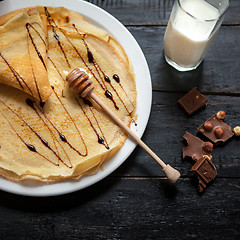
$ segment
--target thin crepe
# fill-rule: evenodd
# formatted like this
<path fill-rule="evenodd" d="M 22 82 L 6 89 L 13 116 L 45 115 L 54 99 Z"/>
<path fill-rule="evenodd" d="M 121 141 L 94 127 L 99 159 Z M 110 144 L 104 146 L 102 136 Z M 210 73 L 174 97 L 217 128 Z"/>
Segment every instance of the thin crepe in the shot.
<path fill-rule="evenodd" d="M 0 17 L 0 39 L 0 83 L 2 83 L 19 89 L 31 95 L 40 101 L 45 102 L 51 94 L 51 88 L 47 76 L 47 68 L 46 64 L 47 56 L 47 49 L 46 32 L 38 12 L 34 8 L 30 10 L 24 10 L 20 12 L 16 11 L 14 16 L 8 20 L 8 15 Z M 11 16 L 14 14 L 9 14 Z"/>
<path fill-rule="evenodd" d="M 79 67 L 85 70 L 92 78 L 96 93 L 101 100 L 120 117 L 122 121 L 129 126 L 134 119 L 134 115 L 136 104 L 136 93 L 133 68 L 127 56 L 119 43 L 103 30 L 89 23 L 80 15 L 64 8 L 36 7 L 47 30 L 48 57 L 46 62 L 48 78 L 51 89 L 51 94 L 47 101 L 43 104 L 21 91 L 4 85 L 0 85 L 0 120 L 2 124 L 0 128 L 0 174 L 11 180 L 34 179 L 47 182 L 62 180 L 68 178 L 77 179 L 86 174 L 94 174 L 103 163 L 111 158 L 121 147 L 127 137 L 91 99 L 81 99 L 70 91 L 65 80 L 66 75 L 74 68 Z"/>

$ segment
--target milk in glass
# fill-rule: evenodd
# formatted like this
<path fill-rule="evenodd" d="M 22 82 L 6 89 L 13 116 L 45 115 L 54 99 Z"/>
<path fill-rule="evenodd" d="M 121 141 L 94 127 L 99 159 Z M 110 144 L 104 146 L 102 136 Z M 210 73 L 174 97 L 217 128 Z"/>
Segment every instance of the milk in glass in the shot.
<path fill-rule="evenodd" d="M 164 39 L 164 47 L 166 60 L 174 65 L 174 64 L 178 65 L 179 70 L 190 69 L 196 68 L 201 62 L 205 55 L 207 49 L 216 34 L 213 31 L 216 24 L 218 20 L 220 14 L 218 9 L 203 0 L 178 0 L 180 7 L 175 7 L 172 12 L 165 34 Z"/>

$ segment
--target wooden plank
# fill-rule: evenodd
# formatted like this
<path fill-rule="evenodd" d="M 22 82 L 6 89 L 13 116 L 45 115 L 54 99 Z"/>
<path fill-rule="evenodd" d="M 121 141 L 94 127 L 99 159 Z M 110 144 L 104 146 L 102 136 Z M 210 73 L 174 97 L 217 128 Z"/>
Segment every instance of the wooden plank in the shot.
<path fill-rule="evenodd" d="M 163 39 L 165 31 L 165 27 L 130 27 L 128 28 L 140 45 L 145 55 L 150 69 L 152 80 L 153 90 L 162 91 L 185 91 L 194 86 L 198 86 L 199 90 L 206 93 L 229 94 L 236 94 L 240 95 L 240 86 L 239 82 L 240 70 L 239 63 L 240 65 L 240 50 L 239 46 L 240 40 L 240 26 L 230 27 L 222 26 L 218 35 L 209 51 L 208 52 L 203 63 L 199 66 L 197 70 L 183 73 L 184 72 L 179 72 L 167 64 L 164 58 L 163 47 L 164 46 Z"/>
<path fill-rule="evenodd" d="M 88 0 L 88 2 L 95 4 L 102 8 L 114 16 L 118 19 L 125 25 L 129 26 L 144 25 L 166 25 L 168 21 L 172 8 L 174 0 Z M 230 6 L 228 10 L 223 24 L 229 25 L 235 25 L 240 24 L 240 4 L 238 0 L 231 0 Z"/>
<path fill-rule="evenodd" d="M 153 104 L 151 114 L 147 128 L 142 139 L 155 153 L 166 162 L 175 167 L 180 171 L 183 177 L 189 176 L 192 174 L 191 169 L 193 162 L 186 160 L 182 160 L 182 148 L 186 146 L 183 141 L 182 137 L 186 131 L 198 136 L 205 140 L 200 134 L 197 134 L 197 128 L 215 113 L 221 110 L 225 111 L 227 115 L 225 121 L 228 124 L 233 127 L 240 125 L 240 114 L 239 110 L 240 102 L 240 97 L 226 96 L 206 95 L 209 101 L 207 106 L 201 109 L 190 117 L 185 114 L 177 105 L 177 100 L 185 94 L 181 93 L 169 93 L 153 92 Z M 213 161 L 216 166 L 218 173 L 217 177 L 240 177 L 240 167 L 239 163 L 240 157 L 240 150 L 239 146 L 240 138 L 235 136 L 224 145 L 215 147 L 213 153 Z M 130 157 L 114 174 L 116 176 L 163 176 L 161 169 L 143 150 L 137 147 Z"/>
<path fill-rule="evenodd" d="M 144 25 L 161 25 L 166 26 L 172 9 L 173 4 L 174 0 L 112 0 L 84 0 L 94 4 L 102 8 L 111 14 L 115 17 L 125 25 L 129 26 Z M 240 25 L 240 4 L 238 0 L 230 0 L 230 6 L 228 10 L 225 18 L 223 24 L 228 25 Z"/>
<path fill-rule="evenodd" d="M 85 190 L 63 196 L 48 198 L 28 198 L 0 192 L 0 239 L 16 239 L 20 240 L 33 239 L 60 239 L 131 239 L 199 239 L 221 239 L 230 240 L 239 238 L 240 207 L 239 196 L 240 179 L 229 180 L 217 179 L 207 190 L 204 194 L 199 195 L 196 191 L 192 181 L 188 179 L 182 179 L 175 185 L 168 184 L 164 179 L 122 179 L 108 178 Z"/>

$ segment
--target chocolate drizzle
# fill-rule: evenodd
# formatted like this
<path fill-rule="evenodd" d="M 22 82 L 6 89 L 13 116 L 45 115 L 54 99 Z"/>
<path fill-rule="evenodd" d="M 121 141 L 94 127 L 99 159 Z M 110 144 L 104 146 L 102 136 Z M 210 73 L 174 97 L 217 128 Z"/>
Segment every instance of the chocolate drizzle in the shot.
<path fill-rule="evenodd" d="M 41 107 L 42 109 L 44 107 L 45 103 L 46 102 L 40 102 L 39 104 Z"/>
<path fill-rule="evenodd" d="M 119 85 L 125 94 L 128 100 L 131 104 L 134 108 L 134 105 L 127 94 L 120 82 L 120 79 L 118 75 L 116 73 L 115 75 L 114 73 L 113 78 Z M 131 114 L 123 101 L 120 97 L 119 95 L 111 83 L 110 81 L 110 83 L 111 87 L 113 88 L 120 100 L 124 106 L 129 115 L 132 119 L 132 123 L 133 121 L 136 127 L 137 125 L 137 124 L 133 118 L 132 118 Z"/>
<path fill-rule="evenodd" d="M 54 32 L 54 38 L 57 40 L 59 40 L 59 36 L 55 33 L 57 32 Z"/>
<path fill-rule="evenodd" d="M 102 130 L 96 117 L 94 113 L 93 108 L 89 107 L 91 108 L 89 108 L 95 120 L 100 131 L 103 138 L 103 139 L 106 143 L 105 147 L 108 149 L 110 149 L 110 148 L 104 135 Z M 99 139 L 98 137 L 98 141 L 99 143 Z M 104 144 L 103 142 L 102 144 Z M 100 141 L 101 143 L 101 140 Z"/>
<path fill-rule="evenodd" d="M 99 135 L 98 138 L 98 142 L 99 144 L 103 144 L 104 142 L 104 141 Z M 109 150 L 109 147 L 108 148 Z"/>
<path fill-rule="evenodd" d="M 69 61 L 65 53 L 61 43 L 60 40 L 59 35 L 57 35 L 55 28 L 58 28 L 61 33 L 62 33 L 73 48 L 82 61 L 86 67 L 91 73 L 96 80 L 104 91 L 106 98 L 107 97 L 112 101 L 117 111 L 119 108 L 116 103 L 111 92 L 108 90 L 103 80 L 100 81 L 96 76 L 92 69 L 90 67 L 83 58 L 82 56 L 77 49 L 73 44 L 69 38 L 62 29 L 57 26 L 57 25 L 51 17 L 46 7 L 45 8 L 45 13 L 47 17 L 49 23 L 52 27 L 55 39 L 57 40 L 62 52 L 69 67 L 70 67 Z M 100 72 L 103 73 L 102 69 L 100 67 L 95 61 L 93 55 L 86 42 L 84 38 L 86 34 L 81 34 L 74 24 L 72 24 L 77 33 L 80 37 L 83 43 L 86 48 L 88 60 L 89 63 L 93 63 L 94 67 L 101 79 L 101 75 Z M 55 68 L 58 72 L 61 75 L 55 64 L 50 60 L 53 64 Z M 106 80 L 105 81 L 109 82 L 109 78 L 108 77 L 104 79 Z M 120 98 L 120 97 L 117 93 L 118 98 Z M 111 96 L 112 97 L 108 96 L 111 94 Z M 106 94 L 106 92 L 110 94 Z M 50 23 L 53 22 L 53 24 Z M 120 101 L 123 102 L 123 100 Z M 104 76 L 105 77 L 105 73 Z"/>
<path fill-rule="evenodd" d="M 64 142 L 68 142 L 65 136 L 61 133 L 59 133 L 60 139 Z"/>
<path fill-rule="evenodd" d="M 67 139 L 64 134 L 60 132 L 60 131 L 46 115 L 44 114 L 43 109 L 42 109 L 36 105 L 36 106 L 38 109 L 43 115 L 46 119 L 57 132 L 61 141 L 65 143 L 73 150 L 81 156 L 87 156 L 87 154 L 84 155 L 79 152 Z M 66 155 L 67 157 L 67 153 L 66 152 L 58 140 L 54 137 L 55 139 L 59 144 L 62 148 Z M 35 110 L 36 114 L 43 120 L 46 125 L 47 127 L 47 125 L 43 119 L 41 117 L 36 110 L 35 108 Z M 48 127 L 50 132 L 52 132 L 49 127 Z M 69 161 L 71 160 L 68 157 Z M 54 136 L 53 133 L 52 136 Z"/>
<path fill-rule="evenodd" d="M 83 58 L 74 46 L 72 45 L 77 52 L 84 64 L 88 69 L 99 84 L 101 87 L 105 92 L 105 95 L 107 98 L 106 91 L 111 94 L 111 97 L 109 98 L 113 103 L 116 109 L 118 110 L 119 108 L 116 104 L 111 93 L 107 88 L 105 83 L 104 80 L 108 82 L 109 80 L 108 81 L 109 77 L 105 78 L 105 74 L 103 74 L 104 78 L 102 81 L 101 73 L 103 73 L 102 69 L 100 67 L 94 59 L 94 58 L 91 51 L 90 50 L 87 43 L 86 42 L 84 38 L 85 36 L 85 34 L 80 34 L 80 33 L 74 24 L 73 25 L 74 28 L 81 38 L 83 43 L 86 48 L 88 55 L 89 62 L 93 63 L 94 67 L 98 74 L 100 78 L 100 80 L 97 78 L 93 71 L 86 63 Z M 90 59 L 89 57 L 90 54 Z M 100 81 L 101 79 L 101 83 Z"/>
<path fill-rule="evenodd" d="M 120 79 L 118 75 L 116 73 L 115 75 L 114 73 L 113 78 L 117 83 L 120 83 Z"/>
<path fill-rule="evenodd" d="M 47 7 L 44 7 L 45 13 L 45 14 L 47 17 L 48 22 L 52 29 L 54 38 L 57 40 L 58 44 L 58 45 L 60 49 L 63 54 L 69 68 L 71 68 L 71 66 L 68 59 L 66 54 L 64 50 L 61 42 L 60 39 L 59 35 L 56 33 L 56 29 L 54 28 L 58 28 L 59 29 L 57 25 L 53 19 L 51 17 L 47 9 Z"/>
<path fill-rule="evenodd" d="M 28 98 L 26 100 L 26 104 L 35 110 L 35 108 L 32 100 Z"/>
<path fill-rule="evenodd" d="M 108 145 L 101 129 L 98 122 L 97 118 L 96 118 L 94 113 L 93 112 L 91 106 L 89 106 L 88 104 L 90 101 L 87 102 L 87 106 L 88 105 L 90 110 L 97 124 L 99 129 L 100 129 L 102 136 L 101 138 L 100 136 L 93 124 L 93 123 L 82 106 L 78 100 L 79 99 L 75 98 L 82 111 L 87 119 L 91 127 L 95 133 L 97 137 L 98 141 L 99 144 L 103 144 L 104 145 L 106 149 L 110 149 Z M 85 100 L 84 103 L 86 102 Z M 105 143 L 106 141 L 106 145 Z"/>
<path fill-rule="evenodd" d="M 28 54 L 30 63 L 30 67 L 31 67 L 32 74 L 36 88 L 40 101 L 42 101 L 41 95 L 40 92 L 36 78 L 35 73 L 31 59 L 32 58 L 31 55 L 29 42 L 29 38 L 27 36 L 27 38 Z"/>
<path fill-rule="evenodd" d="M 111 81 L 109 77 L 105 75 L 104 78 L 106 82 L 111 83 Z"/>
<path fill-rule="evenodd" d="M 59 97 L 54 89 L 53 85 L 52 87 L 53 91 L 56 97 L 62 106 L 64 110 L 73 124 L 80 137 L 85 149 L 85 153 L 83 153 L 85 154 L 81 153 L 70 144 L 69 145 L 70 147 L 76 151 L 79 155 L 83 156 L 87 156 L 88 154 L 88 152 L 86 144 L 80 132 L 80 131 L 77 126 L 75 122 L 72 117 L 68 111 Z M 61 136 L 60 138 L 62 139 Z M 68 141 L 67 142 L 68 144 Z"/>
<path fill-rule="evenodd" d="M 17 71 L 13 68 L 3 55 L 2 55 L 0 51 L 0 56 L 7 65 L 13 74 L 15 78 L 19 84 L 21 88 L 21 89 L 25 89 L 24 88 L 21 82 L 22 81 L 26 87 L 27 87 L 31 94 L 33 94 L 31 90 L 27 84 Z"/>
<path fill-rule="evenodd" d="M 127 98 L 133 107 L 134 107 L 134 105 L 127 94 L 120 82 L 120 78 L 116 73 L 115 75 L 114 73 L 113 78 L 119 85 L 125 94 Z M 124 105 L 127 111 L 129 112 L 125 105 Z M 122 103 L 124 104 L 123 101 Z"/>
<path fill-rule="evenodd" d="M 33 132 L 39 139 L 43 144 L 46 147 L 51 151 L 53 152 L 53 153 L 58 159 L 59 160 L 66 165 L 66 164 L 55 151 L 55 150 L 52 149 L 47 141 L 42 137 L 41 137 L 39 133 L 33 129 L 33 127 L 28 124 L 22 117 L 11 108 L 5 104 L 5 103 L 0 100 L 1 103 L 16 116 Z M 32 101 L 29 99 L 26 100 L 27 105 L 34 109 L 35 110 L 36 110 L 34 106 Z"/>
<path fill-rule="evenodd" d="M 35 152 L 37 152 L 35 147 L 33 145 L 26 143 L 25 143 L 29 150 Z"/>
<path fill-rule="evenodd" d="M 93 63 L 94 61 L 93 55 L 92 54 L 90 50 L 88 49 L 87 48 L 88 58 L 89 63 Z"/>
<path fill-rule="evenodd" d="M 105 96 L 113 102 L 116 109 L 119 110 L 119 108 L 114 100 L 111 92 L 107 90 L 105 92 Z"/>
<path fill-rule="evenodd" d="M 72 168 L 72 165 L 70 159 L 67 154 L 63 147 L 60 143 L 56 138 L 53 132 L 52 131 L 40 115 L 34 105 L 35 103 L 35 102 L 28 98 L 26 100 L 26 104 L 32 108 L 40 119 L 44 124 L 47 128 L 51 135 L 53 139 L 54 143 L 55 144 L 55 142 L 59 142 L 58 143 L 62 149 L 68 160 L 70 164 L 70 166 L 59 157 L 58 159 L 65 165 L 70 168 Z M 37 104 L 36 106 L 41 112 L 45 118 L 49 121 L 49 120 L 44 113 L 41 108 L 37 107 L 39 106 Z M 42 143 L 47 147 L 49 148 L 48 142 L 41 138 Z M 57 150 L 56 144 L 55 146 Z"/>
<path fill-rule="evenodd" d="M 46 65 L 42 56 L 35 43 L 33 39 L 32 34 L 31 34 L 29 29 L 31 28 L 36 32 L 38 33 L 38 34 L 41 38 L 43 42 L 44 42 L 43 38 L 42 38 L 38 32 L 32 25 L 33 24 L 27 23 L 26 22 L 26 27 L 28 34 L 29 38 L 31 39 L 32 45 L 33 45 L 36 52 L 43 65 L 46 70 L 47 70 Z"/>
<path fill-rule="evenodd" d="M 94 62 L 94 57 L 92 62 L 94 65 L 95 69 L 97 72 L 100 78 L 104 77 L 102 78 L 106 81 L 105 82 L 109 83 L 111 87 L 116 94 L 119 99 L 122 103 L 135 125 L 138 125 L 132 117 L 130 112 L 126 106 L 124 102 L 112 84 L 110 78 L 106 75 L 105 74 L 99 65 L 95 60 Z M 108 90 L 103 80 L 103 85 L 101 83 L 100 85 L 105 92 L 105 96 L 112 101 L 114 105 L 116 110 L 119 110 L 119 108 L 116 103 L 111 92 Z M 127 98 L 133 107 L 134 107 L 134 105 L 127 94 L 120 82 L 120 78 L 116 73 L 115 75 L 114 73 L 113 78 L 119 85 L 125 94 Z M 82 40 L 85 46 L 88 53 L 91 52 L 84 38 L 82 38 Z M 78 34 L 81 36 L 81 35 L 76 27 L 73 25 Z M 97 79 L 92 70 L 88 68 L 93 75 L 94 75 L 95 79 Z M 85 37 L 85 33 L 83 36 Z M 100 83 L 98 79 L 98 83 Z M 104 85 L 104 87 L 102 86 Z"/>
<path fill-rule="evenodd" d="M 43 25 L 42 27 L 38 22 L 33 22 L 31 25 L 31 27 L 36 33 L 42 41 L 45 46 L 47 46 L 46 39 L 44 41 L 44 38 L 40 35 L 39 31 L 37 31 L 35 27 L 32 25 L 37 25 L 41 28 L 43 32 L 45 32 L 44 27 L 43 29 Z"/>
<path fill-rule="evenodd" d="M 88 105 L 90 108 L 92 106 L 92 102 L 89 100 L 85 98 L 82 98 L 82 99 L 86 105 Z"/>
<path fill-rule="evenodd" d="M 29 150 L 36 153 L 49 162 L 55 165 L 55 166 L 59 166 L 59 164 L 57 164 L 52 161 L 37 151 L 34 145 L 31 144 L 26 142 L 21 136 L 15 129 L 6 116 L 1 112 L 0 113 L 6 120 L 12 129 L 16 134 L 19 138 Z M 0 102 L 6 106 L 8 108 L 9 108 L 5 103 L 0 100 Z"/>
<path fill-rule="evenodd" d="M 65 77 L 64 79 L 63 77 L 59 70 L 56 66 L 52 59 L 48 56 L 48 60 L 49 59 L 53 66 L 56 70 L 60 76 L 63 80 L 64 81 L 65 81 Z"/>
<path fill-rule="evenodd" d="M 46 65 L 42 56 L 40 52 L 37 47 L 36 43 L 35 43 L 32 35 L 30 29 L 35 32 L 37 33 L 37 34 L 44 44 L 46 47 L 46 43 L 37 30 L 33 25 L 34 24 L 36 24 L 43 29 L 41 25 L 39 23 L 35 23 L 29 24 L 31 23 L 26 23 L 25 28 L 26 26 L 27 33 L 27 37 L 28 53 L 30 61 L 31 64 L 31 53 L 29 47 L 29 41 L 28 39 L 30 38 L 32 44 L 37 54 L 45 69 L 47 70 Z M 20 86 L 21 89 L 24 90 L 24 84 L 31 94 L 32 96 L 33 94 L 33 92 L 25 81 L 20 75 L 11 65 L 1 53 L 0 52 L 0 56 L 7 65 L 13 74 L 15 78 Z M 39 96 L 40 101 L 41 99 L 41 98 L 38 86 L 35 75 L 32 63 L 31 66 L 32 73 L 37 91 Z"/>

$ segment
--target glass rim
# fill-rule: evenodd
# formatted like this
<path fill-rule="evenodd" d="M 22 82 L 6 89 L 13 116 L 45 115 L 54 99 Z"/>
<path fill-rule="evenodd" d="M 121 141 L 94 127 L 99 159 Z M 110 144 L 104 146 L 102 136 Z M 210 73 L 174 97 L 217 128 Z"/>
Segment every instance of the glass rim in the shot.
<path fill-rule="evenodd" d="M 198 18 L 193 15 L 186 10 L 185 10 L 181 4 L 181 0 L 177 0 L 177 1 L 179 5 L 179 6 L 182 10 L 183 11 L 190 16 L 195 19 L 199 21 L 206 22 L 210 22 L 219 20 L 224 14 L 228 8 L 230 4 L 229 1 L 229 0 L 228 1 L 228 3 L 226 7 L 222 13 L 220 14 L 219 15 L 217 18 L 209 19 L 204 19 Z"/>

